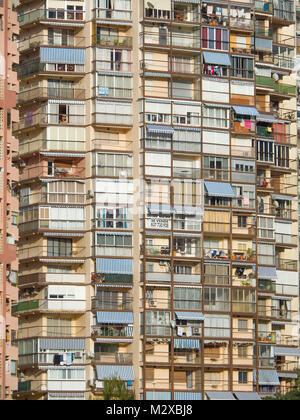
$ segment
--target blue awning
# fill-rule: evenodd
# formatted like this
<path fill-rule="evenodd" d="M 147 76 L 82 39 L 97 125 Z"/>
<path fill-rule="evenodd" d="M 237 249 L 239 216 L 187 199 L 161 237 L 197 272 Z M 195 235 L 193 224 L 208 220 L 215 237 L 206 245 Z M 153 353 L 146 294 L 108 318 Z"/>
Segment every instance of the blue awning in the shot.
<path fill-rule="evenodd" d="M 278 372 L 278 374 L 279 378 L 290 379 L 296 379 L 298 378 L 298 374 L 296 373 L 290 373 L 282 372 Z"/>
<path fill-rule="evenodd" d="M 45 47 L 41 47 L 41 53 L 40 61 L 44 63 L 70 64 L 81 64 L 79 65 L 85 64 L 85 49 L 67 48 L 59 48 Z"/>
<path fill-rule="evenodd" d="M 158 391 L 152 392 L 154 391 L 146 391 L 146 400 L 171 400 L 171 392 Z"/>
<path fill-rule="evenodd" d="M 97 273 L 106 274 L 125 274 L 132 275 L 133 273 L 133 260 L 131 259 L 124 259 L 102 258 L 97 258 L 96 263 L 96 265 Z"/>
<path fill-rule="evenodd" d="M 179 349 L 200 349 L 201 345 L 201 341 L 198 339 L 174 339 L 174 348 Z"/>
<path fill-rule="evenodd" d="M 259 371 L 259 385 L 279 386 L 280 384 L 278 373 L 277 374 L 276 370 L 270 370 L 262 369 L 260 370 Z M 256 370 L 254 370 L 254 381 L 255 383 L 257 379 L 256 374 Z"/>
<path fill-rule="evenodd" d="M 85 339 L 75 338 L 40 338 L 39 341 L 39 347 L 41 351 L 48 350 L 85 350 L 86 346 L 85 345 Z"/>
<path fill-rule="evenodd" d="M 133 367 L 124 365 L 125 366 L 111 365 L 98 365 L 96 366 L 97 374 L 97 378 L 98 380 L 102 380 L 111 378 L 115 376 L 119 378 L 124 381 L 134 381 L 134 376 Z"/>
<path fill-rule="evenodd" d="M 175 401 L 178 400 L 190 401 L 191 400 L 202 400 L 202 393 L 188 392 L 175 392 L 174 399 Z"/>
<path fill-rule="evenodd" d="M 259 116 L 259 112 L 255 109 L 257 108 L 251 107 L 237 106 L 233 106 L 233 109 L 236 113 L 240 115 L 255 116 Z"/>
<path fill-rule="evenodd" d="M 182 320 L 199 321 L 204 321 L 204 319 L 205 319 L 203 314 L 199 312 L 175 312 L 175 315 L 178 320 Z"/>
<path fill-rule="evenodd" d="M 148 210 L 151 215 L 155 215 L 162 214 L 168 216 L 169 216 L 174 213 L 174 209 L 169 205 L 163 204 L 148 204 L 147 207 Z"/>
<path fill-rule="evenodd" d="M 215 391 L 216 392 L 211 391 L 210 392 L 206 392 L 206 394 L 210 401 L 211 400 L 236 400 L 231 392 L 227 392 Z"/>
<path fill-rule="evenodd" d="M 291 356 L 300 357 L 300 349 L 296 348 L 279 347 L 275 347 L 275 356 Z"/>
<path fill-rule="evenodd" d="M 257 393 L 253 392 L 235 392 L 234 394 L 238 400 L 261 400 L 260 396 Z"/>
<path fill-rule="evenodd" d="M 206 190 L 208 196 L 219 197 L 230 198 L 234 198 L 235 194 L 232 188 L 231 184 L 226 183 L 214 182 L 208 182 L 206 181 L 204 182 Z"/>
<path fill-rule="evenodd" d="M 98 324 L 133 324 L 134 321 L 133 312 L 114 312 L 98 311 L 96 315 Z"/>
<path fill-rule="evenodd" d="M 150 133 L 162 134 L 166 134 L 173 135 L 174 133 L 174 128 L 170 126 L 164 125 L 148 125 L 150 124 L 146 125 L 147 131 Z"/>
<path fill-rule="evenodd" d="M 231 66 L 231 62 L 229 54 L 224 53 L 220 53 L 214 52 L 204 51 L 203 54 L 203 56 L 205 63 L 212 64 L 220 65 Z"/>
<path fill-rule="evenodd" d="M 256 276 L 260 279 L 275 279 L 273 280 L 277 279 L 277 272 L 275 267 L 267 267 L 259 266 L 258 269 L 258 276 Z"/>

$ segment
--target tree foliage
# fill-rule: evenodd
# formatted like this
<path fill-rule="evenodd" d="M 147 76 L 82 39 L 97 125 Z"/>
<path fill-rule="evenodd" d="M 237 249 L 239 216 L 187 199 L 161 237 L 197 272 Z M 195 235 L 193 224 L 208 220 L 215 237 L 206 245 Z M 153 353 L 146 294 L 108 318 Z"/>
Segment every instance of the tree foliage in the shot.
<path fill-rule="evenodd" d="M 130 390 L 127 389 L 124 381 L 120 380 L 121 379 L 115 376 L 114 377 L 107 379 L 104 380 L 103 395 L 104 400 L 135 400 L 135 395 L 134 391 Z"/>

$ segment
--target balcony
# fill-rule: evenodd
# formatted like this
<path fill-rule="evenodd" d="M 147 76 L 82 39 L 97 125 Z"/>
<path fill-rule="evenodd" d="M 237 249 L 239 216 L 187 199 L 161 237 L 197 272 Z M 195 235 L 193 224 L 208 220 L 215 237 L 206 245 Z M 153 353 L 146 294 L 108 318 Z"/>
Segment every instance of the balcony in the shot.
<path fill-rule="evenodd" d="M 27 142 L 19 142 L 19 148 L 18 155 L 21 156 L 35 153 L 45 151 L 73 152 L 85 152 L 86 145 L 84 141 L 73 141 L 61 139 L 60 140 L 40 139 Z"/>
<path fill-rule="evenodd" d="M 117 298 L 109 300 L 104 300 L 102 299 L 104 298 L 96 296 L 92 298 L 92 311 L 105 310 L 119 311 L 123 310 L 128 311 L 132 311 L 132 299 L 129 298 L 125 299 L 121 298 Z"/>
<path fill-rule="evenodd" d="M 86 301 L 77 299 L 37 299 L 35 300 L 22 301 L 12 307 L 12 313 L 15 314 L 25 313 L 48 312 L 64 312 L 81 313 L 85 312 L 86 308 Z"/>
<path fill-rule="evenodd" d="M 96 46 L 106 47 L 117 48 L 127 48 L 131 49 L 132 47 L 132 37 L 123 36 L 115 35 L 109 35 L 105 36 L 95 35 L 93 38 L 93 45 Z"/>
<path fill-rule="evenodd" d="M 267 280 L 260 280 L 259 278 L 258 283 L 258 292 L 266 292 L 275 293 L 276 291 L 276 283 L 275 281 Z"/>
<path fill-rule="evenodd" d="M 36 353 L 23 355 L 19 355 L 18 362 L 18 367 L 22 368 L 23 369 L 27 367 L 33 368 L 32 367 L 36 367 L 40 366 L 42 368 L 47 368 L 47 365 L 53 366 L 53 362 L 54 356 L 56 353 L 54 350 L 53 353 Z M 77 358 L 73 361 L 72 366 L 76 366 L 76 365 L 85 363 L 85 356 L 83 355 L 79 358 Z"/>
<path fill-rule="evenodd" d="M 37 34 L 39 35 L 28 36 L 23 39 L 18 41 L 18 47 L 20 54 L 30 49 L 34 49 L 43 46 L 51 46 L 72 47 L 84 47 L 85 41 L 85 37 L 71 36 L 67 36 L 63 37 L 53 34 L 53 36 L 47 35 Z"/>
<path fill-rule="evenodd" d="M 71 205 L 85 204 L 86 200 L 86 195 L 84 192 L 80 193 L 72 193 L 60 192 L 62 193 L 54 192 L 36 192 L 38 193 L 33 193 L 27 196 L 20 198 L 20 207 L 23 207 L 36 204 L 73 204 Z M 70 184 L 65 186 L 67 188 L 71 188 Z M 73 188 L 76 188 L 75 184 Z"/>
<path fill-rule="evenodd" d="M 46 177 L 64 179 L 64 180 L 81 179 L 85 177 L 85 168 L 67 164 L 60 164 L 54 161 L 54 166 L 51 174 L 49 174 L 49 169 L 46 165 L 42 166 L 36 165 L 38 166 L 28 166 L 30 167 L 21 166 L 19 172 L 19 181 L 23 181 L 36 178 L 41 178 Z M 61 201 L 64 202 L 65 200 Z"/>
<path fill-rule="evenodd" d="M 299 243 L 298 239 L 298 235 L 294 235 L 277 233 L 275 232 L 276 247 L 277 246 L 279 246 L 288 248 L 293 247 L 297 247 Z"/>
<path fill-rule="evenodd" d="M 28 275 L 23 275 L 18 277 L 18 283 L 19 287 L 25 287 L 30 285 L 37 284 L 45 285 L 48 283 L 58 283 L 62 284 L 67 283 L 65 284 L 74 283 L 78 284 L 81 283 L 85 283 L 85 274 L 69 273 L 35 273 Z"/>
<path fill-rule="evenodd" d="M 29 61 L 19 64 L 14 67 L 14 71 L 16 71 L 19 79 L 25 78 L 26 77 L 30 77 L 37 74 L 41 74 L 45 73 L 54 75 L 58 72 L 62 74 L 69 74 L 75 77 L 77 76 L 81 77 L 84 74 L 85 66 L 81 64 L 59 64 L 45 63 L 41 62 L 39 57 Z"/>
<path fill-rule="evenodd" d="M 124 9 L 114 9 L 104 8 L 106 9 L 101 8 L 97 8 L 93 9 L 93 18 L 99 20 L 107 20 L 108 25 L 109 24 L 116 25 L 118 21 L 122 21 L 123 25 L 124 21 L 127 21 L 129 26 L 131 26 L 130 20 L 131 21 L 132 20 L 131 1 L 125 0 L 127 1 L 122 3 L 127 7 Z"/>
<path fill-rule="evenodd" d="M 108 113 L 97 112 L 92 114 L 92 124 L 94 125 L 98 125 L 105 126 L 109 125 L 130 127 L 133 123 L 133 119 L 132 114 L 128 114 Z"/>
<path fill-rule="evenodd" d="M 33 101 L 44 101 L 50 99 L 54 99 L 79 100 L 85 100 L 85 89 L 69 88 L 39 87 L 29 90 L 23 91 L 17 94 L 17 103 L 20 104 Z"/>
<path fill-rule="evenodd" d="M 42 20 L 46 20 L 53 21 L 65 21 L 71 26 L 73 22 L 76 27 L 81 22 L 83 27 L 85 11 L 81 10 L 47 9 L 37 9 L 25 13 L 21 9 L 18 13 L 18 17 L 19 25 L 21 28 L 38 22 Z"/>
<path fill-rule="evenodd" d="M 276 268 L 279 270 L 293 271 L 297 271 L 298 269 L 298 262 L 297 260 L 285 259 L 278 257 L 276 257 Z"/>
<path fill-rule="evenodd" d="M 272 1 L 262 0 L 255 0 L 255 9 L 256 11 L 260 11 L 266 13 L 272 13 L 273 7 L 273 3 Z"/>
<path fill-rule="evenodd" d="M 202 37 L 194 35 L 190 30 L 185 32 L 181 31 L 177 32 L 175 31 L 171 34 L 165 31 L 155 32 L 145 31 L 140 34 L 140 41 L 142 45 L 154 47 L 172 47 L 179 50 L 184 49 L 195 49 L 199 50 L 200 46 L 201 38 Z"/>
<path fill-rule="evenodd" d="M 19 232 L 22 233 L 36 232 L 40 230 L 45 231 L 43 230 L 67 231 L 65 232 L 72 231 L 85 231 L 85 220 L 79 221 L 68 220 L 68 219 L 64 220 L 46 219 L 41 220 L 35 220 L 27 222 L 19 222 Z"/>
<path fill-rule="evenodd" d="M 56 326 L 54 327 L 32 326 L 31 327 L 19 328 L 17 335 L 17 340 L 23 340 L 28 338 L 45 337 L 51 337 L 58 338 L 56 337 L 65 338 L 82 338 L 86 336 L 86 326 L 73 326 L 69 325 L 71 326 L 61 327 Z"/>
<path fill-rule="evenodd" d="M 92 276 L 92 283 L 97 284 L 97 283 L 106 284 L 115 284 L 128 285 L 129 288 L 132 284 L 133 282 L 133 275 L 127 274 L 109 274 L 93 273 Z"/>
<path fill-rule="evenodd" d="M 51 259 L 51 258 L 60 259 L 68 259 L 71 263 L 71 259 L 85 258 L 86 250 L 84 247 L 80 247 L 74 246 L 72 248 L 62 251 L 59 246 L 55 247 L 51 247 L 35 246 L 28 248 L 24 248 L 20 244 L 18 251 L 18 257 L 20 261 L 25 260 L 38 260 L 42 258 L 46 258 Z"/>
<path fill-rule="evenodd" d="M 131 353 L 118 352 L 114 353 L 104 352 L 96 352 L 94 355 L 94 362 L 97 363 L 105 363 L 116 364 L 120 364 L 124 365 L 129 364 L 131 365 L 133 362 L 133 354 Z"/>
<path fill-rule="evenodd" d="M 85 115 L 72 115 L 63 113 L 59 114 L 39 113 L 27 112 L 26 116 L 20 118 L 19 122 L 13 124 L 13 131 L 15 132 L 27 129 L 31 129 L 37 127 L 44 127 L 50 125 L 60 125 L 64 126 L 69 125 L 73 125 L 77 126 L 80 125 L 84 125 L 85 121 Z"/>
<path fill-rule="evenodd" d="M 92 339 L 97 339 L 97 337 L 123 337 L 132 338 L 133 336 L 133 327 L 123 326 L 116 327 L 112 326 L 100 326 L 96 325 L 98 326 L 92 326 L 92 331 L 91 335 Z"/>

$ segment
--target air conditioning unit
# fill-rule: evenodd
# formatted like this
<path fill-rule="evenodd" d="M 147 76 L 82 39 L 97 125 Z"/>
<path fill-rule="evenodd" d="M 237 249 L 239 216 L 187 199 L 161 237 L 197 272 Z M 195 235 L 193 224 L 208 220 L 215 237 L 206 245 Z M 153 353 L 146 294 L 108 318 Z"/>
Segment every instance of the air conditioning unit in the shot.
<path fill-rule="evenodd" d="M 165 261 L 159 261 L 159 265 L 162 266 L 166 266 L 167 264 L 167 262 Z"/>
<path fill-rule="evenodd" d="M 94 192 L 92 190 L 88 190 L 87 197 L 90 198 L 94 198 Z"/>
<path fill-rule="evenodd" d="M 95 355 L 93 352 L 88 352 L 88 353 L 87 357 L 91 359 L 94 359 Z"/>
<path fill-rule="evenodd" d="M 47 389 L 46 385 L 41 385 L 41 391 L 46 391 Z"/>
<path fill-rule="evenodd" d="M 156 300 L 152 300 L 150 301 L 149 302 L 149 306 L 153 307 L 157 307 L 157 301 Z"/>
<path fill-rule="evenodd" d="M 201 334 L 201 329 L 197 327 L 194 327 L 193 330 L 193 335 L 196 335 L 194 336 L 199 335 Z"/>
<path fill-rule="evenodd" d="M 88 386 L 93 387 L 94 387 L 94 381 L 90 379 L 89 381 L 88 379 Z"/>
<path fill-rule="evenodd" d="M 75 358 L 78 359 L 82 358 L 82 352 L 78 351 L 76 352 L 75 353 Z"/>

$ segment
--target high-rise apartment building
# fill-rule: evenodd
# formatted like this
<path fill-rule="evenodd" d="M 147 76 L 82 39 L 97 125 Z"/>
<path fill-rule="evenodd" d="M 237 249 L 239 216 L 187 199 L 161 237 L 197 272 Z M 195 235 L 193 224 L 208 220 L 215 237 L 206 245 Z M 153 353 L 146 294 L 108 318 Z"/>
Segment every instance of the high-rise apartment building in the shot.
<path fill-rule="evenodd" d="M 20 62 L 18 66 L 20 119 L 12 128 L 19 141 L 19 151 L 15 159 L 20 168 L 19 263 L 20 302 L 12 309 L 19 317 L 19 383 L 16 399 L 78 399 L 101 398 L 105 379 L 117 376 L 142 400 L 252 399 L 292 388 L 298 364 L 298 239 L 296 80 L 293 75 L 295 54 L 295 2 L 288 0 L 258 1 L 166 0 L 21 0 L 17 10 L 21 32 L 19 42 Z"/>
<path fill-rule="evenodd" d="M 17 278 L 17 270 L 16 241 L 18 237 L 17 225 L 18 221 L 18 200 L 15 188 L 18 178 L 18 169 L 12 162 L 12 158 L 18 149 L 18 141 L 12 134 L 12 125 L 18 121 L 18 113 L 16 107 L 16 94 L 18 87 L 17 75 L 12 69 L 13 65 L 18 63 L 17 36 L 19 32 L 17 16 L 12 0 L 0 0 L 0 399 L 11 399 L 13 391 L 17 389 L 17 363 L 18 353 L 15 341 L 18 323 L 17 319 L 12 313 L 12 304 L 18 301 Z"/>

